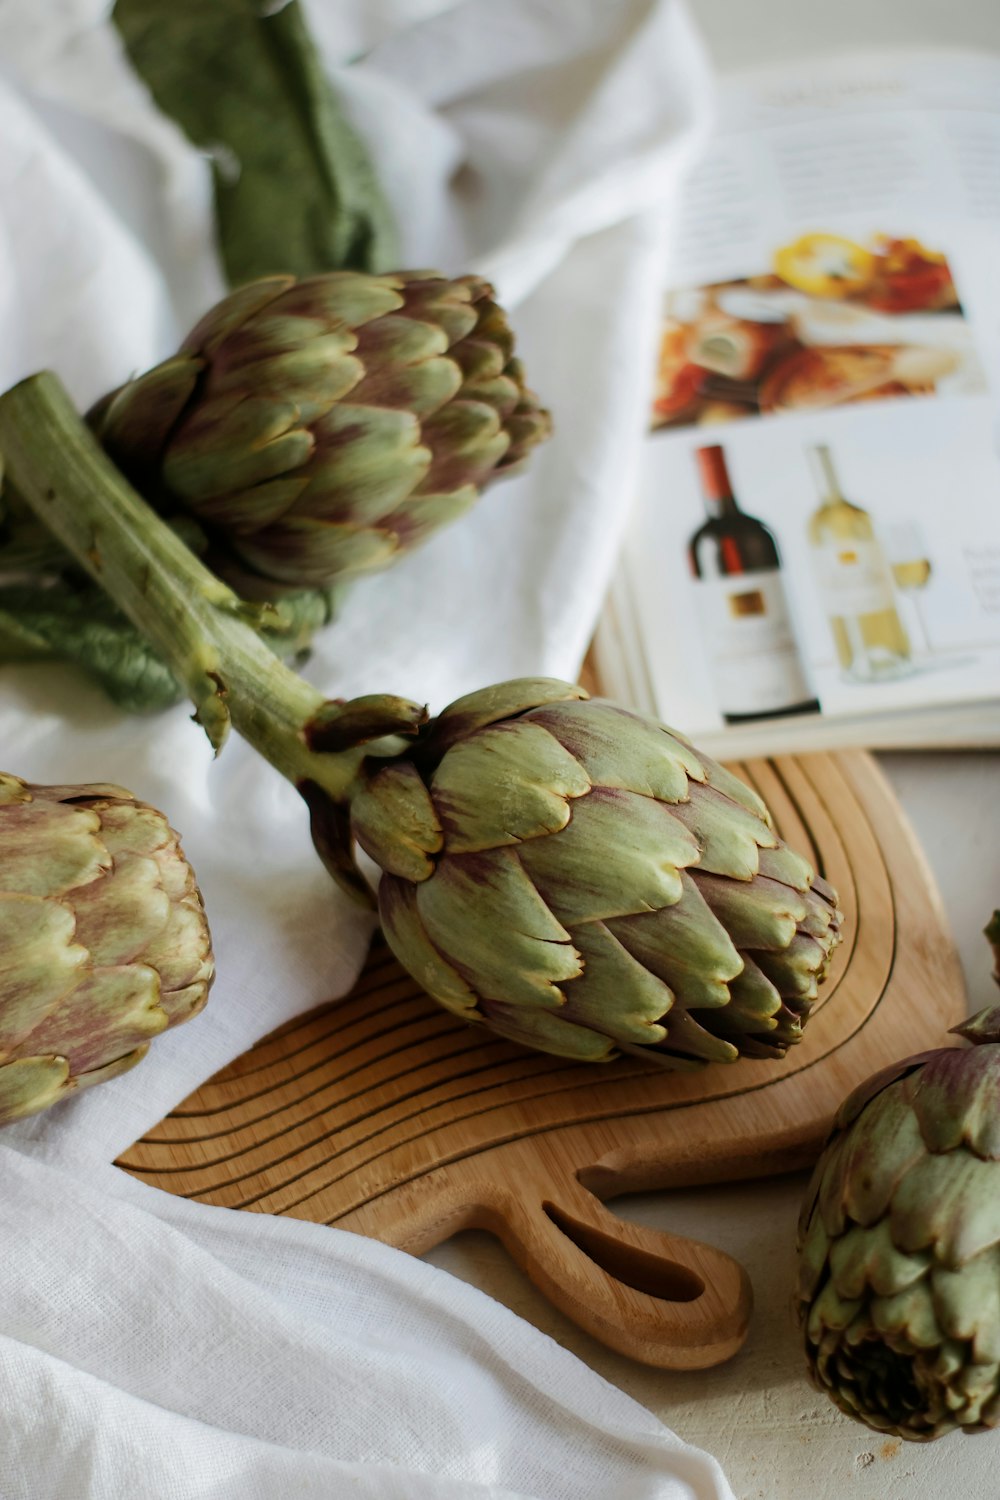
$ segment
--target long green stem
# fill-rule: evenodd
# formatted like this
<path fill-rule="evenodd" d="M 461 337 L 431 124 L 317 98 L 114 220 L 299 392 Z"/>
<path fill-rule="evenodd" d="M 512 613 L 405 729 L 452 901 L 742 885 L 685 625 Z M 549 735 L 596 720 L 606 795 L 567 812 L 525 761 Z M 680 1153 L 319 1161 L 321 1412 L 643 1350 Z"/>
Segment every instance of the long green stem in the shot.
<path fill-rule="evenodd" d="M 45 372 L 23 381 L 0 398 L 0 454 L 23 499 L 157 648 L 192 697 L 198 719 L 218 751 L 231 725 L 294 784 L 313 783 L 335 801 L 342 801 L 355 776 L 364 751 L 315 752 L 306 743 L 302 728 L 327 705 L 323 697 L 275 658 L 248 622 L 254 611 L 208 570 L 130 486 L 100 448 L 54 375 Z"/>

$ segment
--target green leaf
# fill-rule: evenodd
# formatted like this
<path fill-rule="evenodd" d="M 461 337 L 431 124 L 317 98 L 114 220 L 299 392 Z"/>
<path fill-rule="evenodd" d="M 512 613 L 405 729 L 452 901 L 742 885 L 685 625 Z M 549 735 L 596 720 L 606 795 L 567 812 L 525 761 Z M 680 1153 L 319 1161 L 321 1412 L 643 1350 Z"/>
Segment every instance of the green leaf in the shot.
<path fill-rule="evenodd" d="M 99 590 L 88 586 L 74 593 L 61 586 L 48 588 L 22 585 L 0 589 L 0 663 L 59 660 L 80 666 L 98 681 L 113 701 L 128 712 L 149 712 L 164 709 L 183 696 L 179 684 L 145 639 Z"/>
<path fill-rule="evenodd" d="M 230 285 L 282 271 L 304 276 L 335 269 L 385 270 L 396 260 L 395 235 L 389 211 L 362 143 L 349 125 L 326 78 L 296 0 L 279 8 L 260 0 L 118 0 L 112 14 L 132 62 L 158 104 L 212 160 L 219 242 Z"/>
<path fill-rule="evenodd" d="M 0 664 L 59 660 L 80 667 L 98 681 L 112 701 L 129 713 L 159 712 L 180 700 L 186 693 L 149 642 L 99 589 L 89 583 L 77 588 L 64 581 L 51 586 L 27 582 L 0 588 Z M 333 589 L 298 592 L 262 609 L 258 632 L 279 658 L 295 658 L 307 651 L 314 632 L 331 621 L 336 596 Z"/>

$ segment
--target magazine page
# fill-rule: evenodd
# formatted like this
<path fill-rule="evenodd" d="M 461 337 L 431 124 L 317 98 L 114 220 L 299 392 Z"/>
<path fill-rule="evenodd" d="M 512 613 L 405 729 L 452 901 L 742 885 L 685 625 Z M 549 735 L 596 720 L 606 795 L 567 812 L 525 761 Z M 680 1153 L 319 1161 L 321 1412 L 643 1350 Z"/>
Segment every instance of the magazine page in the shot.
<path fill-rule="evenodd" d="M 912 742 L 914 714 L 922 715 L 925 743 L 954 741 L 959 710 L 976 709 L 972 742 L 1000 737 L 1000 407 L 1000 59 L 961 53 L 835 59 L 727 80 L 715 139 L 690 180 L 668 263 L 651 426 L 640 492 L 599 653 L 602 676 L 636 701 L 705 740 L 712 735 L 767 749 L 861 741 Z"/>

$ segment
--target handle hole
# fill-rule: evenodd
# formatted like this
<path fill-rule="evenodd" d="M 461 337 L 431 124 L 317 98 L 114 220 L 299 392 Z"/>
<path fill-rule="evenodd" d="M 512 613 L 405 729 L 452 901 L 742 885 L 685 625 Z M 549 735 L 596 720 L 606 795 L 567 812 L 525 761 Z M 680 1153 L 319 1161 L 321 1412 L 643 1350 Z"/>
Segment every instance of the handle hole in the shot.
<path fill-rule="evenodd" d="M 543 1211 L 556 1228 L 603 1270 L 624 1284 L 636 1290 L 668 1302 L 692 1302 L 704 1294 L 706 1285 L 699 1276 L 685 1266 L 619 1240 L 604 1232 L 574 1218 L 548 1201 L 542 1203 Z"/>

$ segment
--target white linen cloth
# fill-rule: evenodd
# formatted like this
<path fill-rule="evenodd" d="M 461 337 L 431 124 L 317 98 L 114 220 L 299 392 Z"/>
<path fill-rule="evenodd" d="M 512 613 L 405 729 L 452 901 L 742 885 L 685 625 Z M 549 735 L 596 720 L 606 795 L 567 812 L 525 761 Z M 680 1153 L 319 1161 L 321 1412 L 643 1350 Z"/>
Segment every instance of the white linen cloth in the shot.
<path fill-rule="evenodd" d="M 300 800 L 246 745 L 232 740 L 217 763 L 183 706 L 150 720 L 119 715 L 90 684 L 57 666 L 0 673 L 0 766 L 35 781 L 118 780 L 169 814 L 198 873 L 214 934 L 219 975 L 206 1012 L 157 1041 L 139 1070 L 7 1131 L 0 1142 L 0 1493 L 4 1500 L 197 1497 L 509 1495 L 728 1500 L 719 1468 L 551 1342 L 479 1292 L 400 1252 L 324 1227 L 184 1203 L 136 1183 L 109 1163 L 198 1083 L 283 1020 L 351 987 L 371 928 L 336 892 L 314 858 Z M 312 657 L 307 675 L 333 695 L 392 690 L 441 706 L 461 692 L 521 673 L 575 676 L 602 595 L 631 490 L 651 367 L 666 204 L 699 135 L 707 92 L 702 56 L 676 0 L 380 0 L 309 0 L 306 9 L 329 66 L 376 157 L 403 230 L 402 264 L 485 270 L 511 309 L 532 381 L 555 410 L 556 435 L 521 478 L 496 487 L 469 517 L 387 574 L 360 584 Z M 0 387 L 46 365 L 58 371 L 81 404 L 163 356 L 223 287 L 212 244 L 208 166 L 152 104 L 128 64 L 100 0 L 0 0 Z"/>

